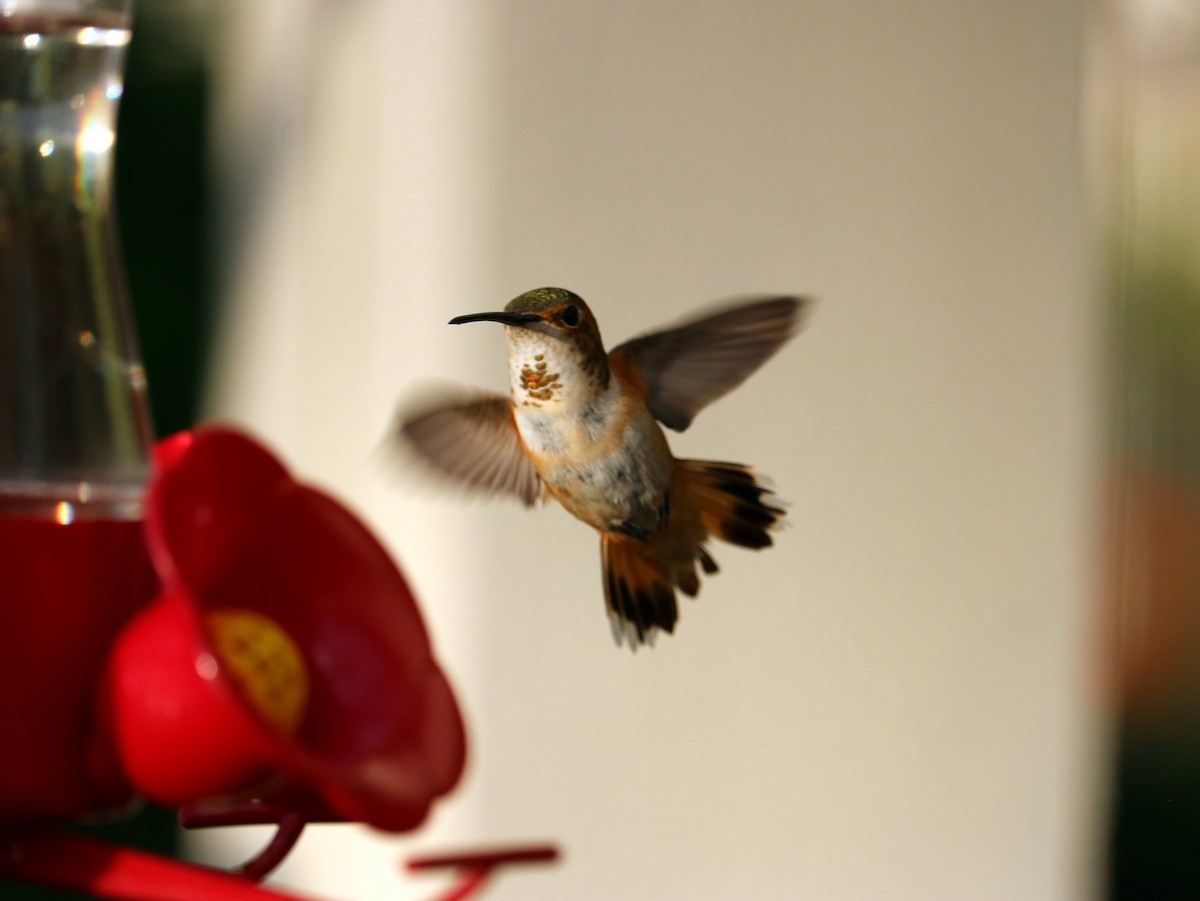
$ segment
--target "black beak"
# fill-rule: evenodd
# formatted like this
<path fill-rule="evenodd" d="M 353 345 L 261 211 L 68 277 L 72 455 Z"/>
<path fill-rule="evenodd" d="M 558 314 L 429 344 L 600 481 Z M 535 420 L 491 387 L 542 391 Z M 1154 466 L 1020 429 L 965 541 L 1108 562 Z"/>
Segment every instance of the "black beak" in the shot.
<path fill-rule="evenodd" d="M 498 322 L 508 326 L 521 327 L 533 322 L 540 321 L 542 317 L 534 313 L 486 312 L 459 316 L 450 320 L 449 324 L 463 324 L 472 322 L 487 321 Z"/>

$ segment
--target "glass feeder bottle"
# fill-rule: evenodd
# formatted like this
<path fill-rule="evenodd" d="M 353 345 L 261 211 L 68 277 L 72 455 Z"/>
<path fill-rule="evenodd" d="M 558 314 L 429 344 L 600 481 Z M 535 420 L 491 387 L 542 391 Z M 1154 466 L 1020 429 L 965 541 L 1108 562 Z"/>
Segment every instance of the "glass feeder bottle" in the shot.
<path fill-rule="evenodd" d="M 109 642 L 144 596 L 148 578 L 138 520 L 152 434 L 141 367 L 128 312 L 112 212 L 112 166 L 125 51 L 130 36 L 128 0 L 0 0 L 0 819 L 62 819 L 122 802 L 125 792 L 106 759 L 93 718 L 92 694 Z"/>

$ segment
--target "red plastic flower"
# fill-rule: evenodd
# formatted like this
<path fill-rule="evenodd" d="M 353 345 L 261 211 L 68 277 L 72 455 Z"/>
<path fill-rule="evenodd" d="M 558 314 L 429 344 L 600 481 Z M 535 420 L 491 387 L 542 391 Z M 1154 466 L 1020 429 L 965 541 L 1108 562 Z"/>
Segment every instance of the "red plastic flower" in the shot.
<path fill-rule="evenodd" d="M 147 606 L 140 590 L 113 614 L 137 608 L 113 643 L 97 698 L 100 736 L 88 746 L 89 775 L 115 799 L 132 786 L 151 799 L 182 808 L 184 825 L 274 821 L 280 825 L 266 849 L 239 869 L 225 873 L 72 834 L 0 821 L 0 875 L 117 899 L 295 899 L 293 895 L 254 884 L 285 856 L 307 821 L 338 819 L 361 821 L 383 829 L 407 830 L 421 823 L 434 800 L 454 787 L 465 764 L 463 723 L 449 686 L 434 657 L 411 592 L 387 553 L 355 517 L 324 493 L 296 482 L 273 456 L 239 432 L 209 427 L 160 442 L 146 498 L 145 543 L 160 582 L 160 594 Z M 427 856 L 409 862 L 412 870 L 453 866 L 460 873 L 441 901 L 473 897 L 502 865 L 556 860 L 553 845 Z M 139 553 L 130 567 L 130 585 L 145 587 L 145 558 Z M 111 642 L 110 616 L 90 636 L 99 647 Z"/>
<path fill-rule="evenodd" d="M 146 500 L 146 540 L 163 589 L 157 600 L 131 620 L 114 646 L 101 696 L 101 714 L 126 776 L 145 796 L 173 806 L 206 800 L 208 811 L 257 805 L 257 810 L 291 812 L 309 820 L 344 818 L 391 830 L 412 829 L 425 817 L 434 799 L 450 790 L 461 775 L 465 757 L 464 727 L 452 692 L 432 653 L 428 636 L 407 584 L 385 550 L 355 517 L 330 496 L 294 480 L 278 460 L 243 434 L 223 428 L 205 428 L 161 442 Z"/>

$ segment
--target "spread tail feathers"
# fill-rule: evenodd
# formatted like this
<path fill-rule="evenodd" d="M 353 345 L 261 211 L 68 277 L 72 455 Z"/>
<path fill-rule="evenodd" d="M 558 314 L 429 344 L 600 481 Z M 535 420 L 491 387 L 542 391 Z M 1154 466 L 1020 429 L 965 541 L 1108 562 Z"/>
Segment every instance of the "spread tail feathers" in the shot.
<path fill-rule="evenodd" d="M 708 533 L 726 542 L 748 548 L 759 549 L 773 544 L 769 531 L 786 515 L 770 489 L 758 483 L 750 467 L 732 463 L 690 460 L 679 460 L 680 476 L 698 506 L 701 522 Z"/>
<path fill-rule="evenodd" d="M 639 644 L 652 644 L 659 630 L 671 633 L 679 616 L 675 589 L 694 597 L 700 588 L 696 565 L 708 576 L 719 568 L 704 546 L 708 536 L 756 550 L 772 544 L 769 531 L 786 515 L 769 488 L 759 484 L 750 468 L 738 464 L 680 459 L 672 494 L 669 520 L 665 528 L 645 541 L 612 533 L 601 533 L 601 548 L 606 602 L 616 644 L 627 643 L 634 651 Z"/>
<path fill-rule="evenodd" d="M 674 583 L 665 565 L 651 555 L 651 549 L 648 543 L 603 533 L 601 539 L 602 566 L 605 582 L 605 596 L 614 638 L 619 647 L 625 641 L 633 651 L 642 643 L 652 644 L 659 629 L 672 633 L 678 614 Z"/>

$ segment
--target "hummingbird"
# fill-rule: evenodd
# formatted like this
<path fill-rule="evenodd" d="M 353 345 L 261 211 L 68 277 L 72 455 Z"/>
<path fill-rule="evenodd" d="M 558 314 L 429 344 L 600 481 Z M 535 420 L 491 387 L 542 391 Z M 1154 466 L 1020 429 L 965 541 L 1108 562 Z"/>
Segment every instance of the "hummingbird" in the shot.
<path fill-rule="evenodd" d="M 684 431 L 702 408 L 739 385 L 777 351 L 798 329 L 807 300 L 784 295 L 748 300 L 630 340 L 606 353 L 596 318 L 582 297 L 562 288 L 546 287 L 524 292 L 499 311 L 456 316 L 450 325 L 492 321 L 506 327 L 510 395 L 488 392 L 438 402 L 398 416 L 395 437 L 447 478 L 485 492 L 513 496 L 531 507 L 548 495 L 599 533 L 605 602 L 616 644 L 652 644 L 659 632 L 673 633 L 678 617 L 677 590 L 693 598 L 701 588 L 697 566 L 707 576 L 719 571 L 706 546 L 710 537 L 755 550 L 772 544 L 770 532 L 786 515 L 781 503 L 748 465 L 675 458 L 662 428 Z"/>

